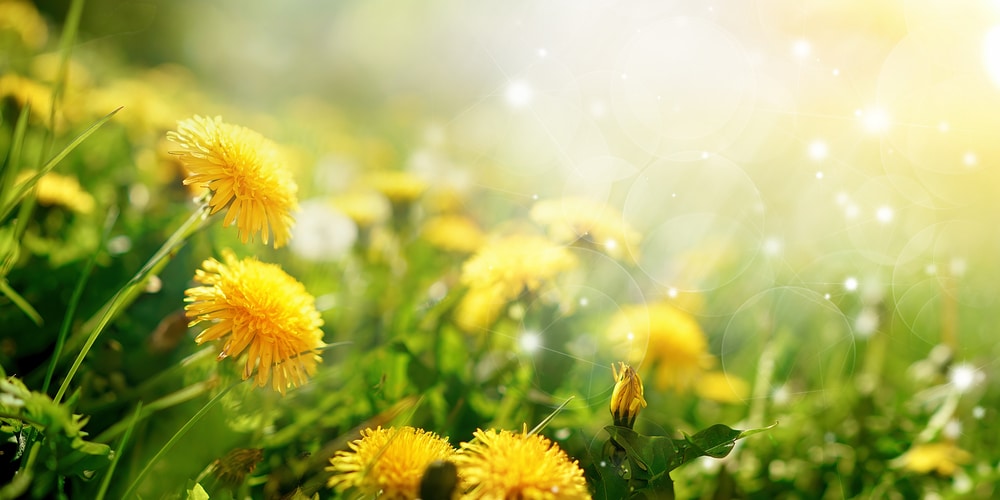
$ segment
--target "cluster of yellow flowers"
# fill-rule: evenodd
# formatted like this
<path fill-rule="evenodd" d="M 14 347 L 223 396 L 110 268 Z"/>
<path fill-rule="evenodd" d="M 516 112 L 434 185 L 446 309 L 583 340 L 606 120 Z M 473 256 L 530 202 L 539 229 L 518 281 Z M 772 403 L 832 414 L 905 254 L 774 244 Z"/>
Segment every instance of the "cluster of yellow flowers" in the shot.
<path fill-rule="evenodd" d="M 219 360 L 247 352 L 242 378 L 246 380 L 256 371 L 255 384 L 264 387 L 270 379 L 273 389 L 284 394 L 287 388 L 303 385 L 321 360 L 318 352 L 323 346 L 322 322 L 313 298 L 302 284 L 287 274 L 278 265 L 263 263 L 253 258 L 239 260 L 231 250 L 225 250 L 222 261 L 206 259 L 193 278 L 200 285 L 186 290 L 186 311 L 192 327 L 203 322 L 211 324 L 195 338 L 198 343 L 226 338 Z M 167 137 L 182 148 L 174 152 L 189 173 L 183 184 L 206 188 L 212 194 L 206 203 L 212 215 L 226 208 L 224 226 L 235 225 L 244 244 L 259 232 L 266 245 L 273 234 L 275 248 L 285 245 L 289 240 L 294 220 L 290 212 L 297 209 L 296 186 L 275 145 L 255 131 L 223 122 L 220 117 L 210 118 L 197 116 L 180 122 L 176 131 L 168 132 Z"/>
<path fill-rule="evenodd" d="M 445 438 L 421 429 L 405 426 L 363 430 L 361 438 L 350 443 L 348 451 L 340 451 L 332 460 L 328 470 L 334 473 L 327 485 L 342 492 L 352 488 L 366 496 L 390 499 L 414 499 L 431 490 L 437 498 L 499 499 L 590 499 L 583 471 L 557 444 L 538 434 L 529 434 L 526 427 L 519 433 L 503 430 L 476 430 L 473 441 L 461 443 L 457 450 Z M 431 474 L 425 474 L 429 467 L 442 460 L 454 464 L 457 477 L 452 481 L 441 481 Z"/>

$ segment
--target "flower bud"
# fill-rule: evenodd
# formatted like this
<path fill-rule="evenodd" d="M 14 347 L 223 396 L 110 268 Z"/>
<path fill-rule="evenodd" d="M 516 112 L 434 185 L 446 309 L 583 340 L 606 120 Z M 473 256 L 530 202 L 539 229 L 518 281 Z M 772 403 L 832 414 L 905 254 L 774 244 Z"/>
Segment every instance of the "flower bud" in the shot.
<path fill-rule="evenodd" d="M 610 407 L 613 418 L 614 425 L 623 427 L 632 428 L 640 409 L 646 407 L 647 403 L 644 398 L 644 389 L 641 379 L 632 367 L 621 361 L 617 370 L 612 363 L 612 368 L 616 383 L 612 394 Z"/>

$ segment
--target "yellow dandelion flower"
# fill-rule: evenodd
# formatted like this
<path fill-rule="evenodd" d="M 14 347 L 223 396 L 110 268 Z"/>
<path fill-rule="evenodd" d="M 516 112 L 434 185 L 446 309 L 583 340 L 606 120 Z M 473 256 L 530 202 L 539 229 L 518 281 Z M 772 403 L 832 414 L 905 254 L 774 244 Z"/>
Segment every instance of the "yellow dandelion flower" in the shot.
<path fill-rule="evenodd" d="M 738 377 L 732 376 L 720 371 L 714 371 L 701 374 L 695 384 L 695 392 L 701 398 L 724 403 L 740 403 L 746 400 L 749 395 L 750 390 L 749 385 L 746 381 Z"/>
<path fill-rule="evenodd" d="M 476 439 L 470 443 L 462 443 L 460 452 L 454 458 L 467 493 L 466 497 L 472 499 L 543 499 L 547 500 L 568 499 L 591 499 L 583 473 L 577 461 L 573 460 L 553 442 L 538 434 L 528 435 L 526 427 L 520 434 L 504 430 L 477 430 L 474 434 Z"/>
<path fill-rule="evenodd" d="M 15 74 L 10 73 L 0 76 L 0 99 L 11 97 L 21 108 L 30 103 L 30 117 L 36 121 L 47 122 L 52 111 L 52 90 L 49 86 L 34 80 Z M 61 127 L 64 119 L 61 112 L 56 111 L 56 125 Z"/>
<path fill-rule="evenodd" d="M 167 133 L 167 138 L 181 146 L 182 150 L 174 152 L 191 174 L 183 182 L 205 187 L 213 191 L 209 203 L 212 214 L 228 207 L 223 225 L 237 224 L 241 240 L 246 243 L 254 233 L 261 232 L 263 243 L 268 244 L 273 231 L 275 248 L 283 246 L 289 240 L 294 220 L 290 212 L 297 210 L 296 185 L 281 159 L 276 145 L 255 131 L 223 122 L 220 117 L 211 118 L 195 117 L 179 122 L 177 130 Z"/>
<path fill-rule="evenodd" d="M 960 448 L 953 442 L 915 444 L 905 453 L 893 461 L 893 465 L 921 474 L 936 472 L 944 476 L 951 476 L 956 472 L 960 465 L 968 463 L 972 460 L 971 454 L 967 451 Z"/>
<path fill-rule="evenodd" d="M 0 32 L 5 31 L 13 32 L 21 39 L 24 46 L 33 49 L 41 49 L 45 44 L 48 34 L 46 22 L 35 7 L 30 2 L 16 1 L 1 1 L 0 6 Z"/>
<path fill-rule="evenodd" d="M 424 224 L 421 231 L 421 236 L 432 245 L 446 251 L 462 253 L 470 253 L 475 251 L 483 244 L 484 234 L 477 224 L 469 218 L 461 215 L 443 215 L 429 218 Z"/>
<path fill-rule="evenodd" d="M 223 253 L 224 264 L 212 258 L 204 261 L 201 269 L 197 270 L 194 280 L 201 285 L 185 290 L 186 314 L 191 320 L 189 327 L 202 322 L 212 323 L 194 339 L 198 344 L 227 337 L 218 359 L 239 355 L 245 350 L 249 351 L 242 376 L 245 381 L 257 367 L 255 382 L 257 386 L 264 387 L 274 371 L 272 387 L 284 395 L 286 388 L 302 385 L 315 373 L 317 364 L 321 359 L 316 350 L 324 346 L 321 329 L 322 321 L 311 296 L 302 284 L 287 274 L 278 265 L 263 263 L 253 258 L 239 260 L 229 249 Z"/>
<path fill-rule="evenodd" d="M 332 201 L 334 206 L 349 217 L 360 227 L 369 227 L 383 222 L 388 219 L 391 213 L 391 205 L 384 195 L 375 191 L 353 191 L 335 196 Z"/>
<path fill-rule="evenodd" d="M 475 332 L 487 330 L 499 317 L 500 313 L 507 301 L 501 298 L 498 292 L 490 288 L 472 288 L 467 291 L 456 307 L 454 314 L 455 323 L 462 330 L 468 332 Z"/>
<path fill-rule="evenodd" d="M 533 206 L 530 213 L 532 220 L 544 227 L 554 241 L 567 244 L 583 244 L 602 251 L 612 257 L 620 260 L 630 256 L 629 252 L 637 252 L 642 236 L 626 223 L 621 213 L 609 205 L 591 199 L 570 197 L 566 198 L 540 201 Z"/>
<path fill-rule="evenodd" d="M 613 375 L 616 381 L 611 398 L 610 407 L 613 418 L 614 425 L 632 428 L 640 410 L 647 406 L 644 396 L 644 387 L 640 378 L 633 368 L 624 362 L 619 362 L 620 370 L 615 368 L 612 363 Z"/>
<path fill-rule="evenodd" d="M 707 351 L 707 339 L 699 324 L 689 314 L 666 303 L 625 306 L 612 321 L 608 331 L 611 340 L 616 344 L 628 346 L 627 360 L 635 364 L 644 361 L 644 366 L 653 368 L 655 386 L 660 390 L 672 388 L 682 392 L 692 387 L 703 372 L 713 364 L 714 359 Z"/>
<path fill-rule="evenodd" d="M 403 203 L 412 201 L 421 196 L 428 186 L 426 182 L 410 172 L 389 170 L 383 170 L 371 173 L 367 177 L 367 184 L 384 195 L 391 201 L 395 203 Z"/>
<path fill-rule="evenodd" d="M 391 500 L 409 500 L 417 498 L 421 480 L 428 465 L 436 461 L 449 459 L 456 452 L 447 440 L 434 433 L 407 426 L 384 428 L 380 426 L 375 429 L 366 429 L 361 432 L 362 438 L 349 443 L 350 450 L 337 452 L 327 469 L 335 474 L 328 480 L 328 487 L 341 491 L 354 488 L 367 497 Z"/>
<path fill-rule="evenodd" d="M 36 184 L 36 191 L 37 201 L 40 205 L 53 206 L 62 206 L 77 213 L 86 214 L 93 212 L 95 204 L 94 197 L 84 190 L 75 178 L 53 172 L 49 172 L 41 177 Z M 15 184 L 23 183 L 34 175 L 34 171 L 22 171 L 16 179 Z"/>
<path fill-rule="evenodd" d="M 463 264 L 461 282 L 471 288 L 494 289 L 504 300 L 514 300 L 524 291 L 535 292 L 547 281 L 555 277 L 560 273 L 574 268 L 577 264 L 577 259 L 563 246 L 557 245 L 542 237 L 529 235 L 513 235 L 484 246 L 472 257 Z"/>

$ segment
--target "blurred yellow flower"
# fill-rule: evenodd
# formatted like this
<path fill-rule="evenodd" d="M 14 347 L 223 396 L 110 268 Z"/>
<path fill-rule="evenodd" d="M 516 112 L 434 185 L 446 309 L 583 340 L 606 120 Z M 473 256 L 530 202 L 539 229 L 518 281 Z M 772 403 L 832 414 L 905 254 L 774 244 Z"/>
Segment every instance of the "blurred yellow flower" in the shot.
<path fill-rule="evenodd" d="M 239 355 L 245 350 L 249 350 L 242 377 L 248 379 L 256 366 L 256 386 L 264 387 L 274 371 L 272 387 L 283 394 L 287 388 L 302 385 L 313 375 L 320 360 L 317 350 L 323 347 L 320 315 L 315 308 L 314 299 L 299 282 L 287 274 L 278 265 L 263 263 L 253 258 L 238 260 L 231 250 L 223 253 L 224 263 L 211 259 L 205 260 L 193 279 L 201 285 L 185 290 L 186 314 L 191 320 L 189 327 L 202 322 L 212 323 L 194 339 L 199 344 L 228 336 L 218 359 Z"/>
<path fill-rule="evenodd" d="M 968 463 L 972 460 L 971 454 L 960 448 L 953 442 L 941 442 L 914 445 L 905 453 L 894 461 L 894 465 L 917 473 L 924 474 L 935 472 L 945 476 L 950 476 L 954 474 L 960 465 Z"/>
<path fill-rule="evenodd" d="M 739 403 L 745 401 L 749 394 L 749 384 L 744 380 L 738 377 L 732 376 L 720 371 L 713 371 L 704 373 L 698 377 L 695 387 L 696 394 L 701 398 L 707 399 L 723 403 Z"/>
<path fill-rule="evenodd" d="M 715 359 L 707 352 L 707 339 L 699 324 L 689 314 L 666 303 L 624 306 L 618 315 L 613 318 L 608 330 L 609 337 L 614 344 L 626 346 L 628 353 L 626 357 L 632 364 L 641 364 L 647 370 L 652 368 L 655 386 L 660 390 L 672 388 L 682 392 L 691 388 L 706 369 L 711 367 Z"/>
<path fill-rule="evenodd" d="M 335 474 L 328 480 L 328 487 L 343 491 L 353 487 L 366 497 L 390 500 L 412 500 L 418 497 L 420 483 L 427 466 L 436 460 L 445 460 L 453 456 L 455 451 L 448 441 L 434 433 L 407 426 L 386 428 L 366 429 L 361 432 L 362 438 L 349 443 L 350 451 L 340 451 L 330 460 L 331 464 L 327 469 Z"/>
<path fill-rule="evenodd" d="M 447 251 L 462 253 L 471 253 L 478 249 L 483 243 L 485 237 L 478 225 L 470 218 L 460 215 L 443 215 L 430 218 L 424 223 L 421 232 L 422 238 L 437 248 Z"/>
<path fill-rule="evenodd" d="M 640 378 L 633 368 L 624 362 L 619 362 L 620 369 L 616 369 L 612 363 L 613 375 L 616 381 L 611 398 L 610 407 L 613 418 L 614 425 L 632 428 L 640 410 L 647 406 L 644 396 L 644 387 Z"/>
<path fill-rule="evenodd" d="M 21 40 L 25 47 L 32 49 L 41 49 L 45 44 L 48 34 L 46 22 L 32 3 L 15 0 L 0 1 L 0 32 L 7 31 L 15 33 Z"/>
<path fill-rule="evenodd" d="M 294 221 L 291 212 L 298 209 L 296 194 L 297 187 L 279 156 L 276 145 L 255 131 L 223 122 L 220 117 L 211 118 L 195 117 L 179 122 L 177 130 L 168 132 L 167 137 L 184 149 L 174 152 L 190 173 L 183 183 L 207 187 L 213 193 L 209 203 L 212 214 L 228 207 L 223 225 L 237 224 L 241 240 L 245 243 L 257 232 L 261 233 L 263 242 L 267 244 L 273 231 L 275 248 L 285 245 L 289 239 Z"/>
<path fill-rule="evenodd" d="M 395 203 L 409 202 L 415 200 L 426 190 L 428 186 L 426 182 L 410 172 L 390 170 L 382 170 L 373 172 L 366 177 L 367 184 L 377 191 L 383 194 L 391 201 Z"/>
<path fill-rule="evenodd" d="M 576 267 L 577 259 L 563 246 L 555 244 L 543 237 L 528 235 L 513 235 L 485 245 L 473 256 L 464 263 L 462 270 L 462 283 L 472 288 L 495 290 L 503 300 L 514 300 L 523 292 L 536 292 L 546 281 L 555 277 L 560 273 Z"/>
<path fill-rule="evenodd" d="M 10 97 L 18 106 L 23 107 L 30 103 L 30 118 L 41 123 L 48 123 L 52 109 L 52 90 L 49 86 L 34 80 L 12 73 L 0 76 L 0 100 Z M 61 127 L 64 119 L 61 113 L 56 112 L 56 126 Z"/>
<path fill-rule="evenodd" d="M 548 500 L 565 499 L 590 499 L 583 471 L 575 460 L 571 461 L 567 454 L 554 443 L 539 434 L 528 435 L 526 427 L 520 434 L 505 430 L 477 430 L 474 434 L 475 440 L 463 444 L 454 459 L 464 486 L 467 490 L 466 499 L 544 499 Z"/>
<path fill-rule="evenodd" d="M 369 227 L 384 222 L 391 215 L 391 205 L 384 195 L 375 191 L 358 190 L 336 195 L 332 201 L 334 206 L 350 218 L 360 227 Z"/>
<path fill-rule="evenodd" d="M 526 235 L 513 235 L 485 245 L 463 265 L 461 282 L 469 288 L 455 309 L 455 321 L 460 328 L 468 332 L 480 331 L 490 326 L 498 317 L 504 306 L 526 292 L 532 293 L 538 291 L 545 282 L 552 279 L 562 272 L 574 268 L 578 261 L 565 247 L 557 245 L 542 237 Z"/>
<path fill-rule="evenodd" d="M 93 211 L 95 204 L 94 197 L 84 190 L 75 178 L 53 172 L 49 172 L 41 177 L 36 184 L 36 191 L 37 201 L 40 205 L 53 206 L 62 206 L 78 213 L 87 214 Z M 15 184 L 23 183 L 36 174 L 34 171 L 23 171 L 17 177 Z"/>
<path fill-rule="evenodd" d="M 530 214 L 532 220 L 544 227 L 554 241 L 566 244 L 583 244 L 599 250 L 616 259 L 634 258 L 641 240 L 641 235 L 627 224 L 619 211 L 608 205 L 591 199 L 570 197 L 566 198 L 539 201 L 532 208 Z"/>

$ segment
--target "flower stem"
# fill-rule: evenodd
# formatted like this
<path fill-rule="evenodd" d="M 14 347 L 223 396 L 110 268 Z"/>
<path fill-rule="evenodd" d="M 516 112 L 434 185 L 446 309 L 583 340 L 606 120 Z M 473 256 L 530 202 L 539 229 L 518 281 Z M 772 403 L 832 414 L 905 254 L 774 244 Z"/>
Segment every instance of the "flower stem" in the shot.
<path fill-rule="evenodd" d="M 95 326 L 88 328 L 90 322 L 84 326 L 83 331 L 91 330 L 90 334 L 73 363 L 54 398 L 56 405 L 61 401 L 78 369 L 100 334 L 117 315 L 136 299 L 149 276 L 161 269 L 183 244 L 189 236 L 199 229 L 204 221 L 207 210 L 207 204 L 202 204 L 165 242 L 160 248 L 146 263 L 102 308 L 100 318 Z"/>
<path fill-rule="evenodd" d="M 123 495 L 123 499 L 130 498 L 152 468 L 201 418 L 214 406 L 216 405 L 221 398 L 242 381 L 237 381 L 224 389 L 210 400 L 177 431 L 160 449 L 147 463 Z"/>
<path fill-rule="evenodd" d="M 114 456 L 104 477 L 95 500 L 103 500 L 110 485 L 110 481 L 114 473 L 116 467 L 122 455 L 124 448 L 130 437 L 132 431 L 138 422 L 142 409 L 142 402 L 140 401 L 137 406 L 132 418 L 115 452 Z"/>

